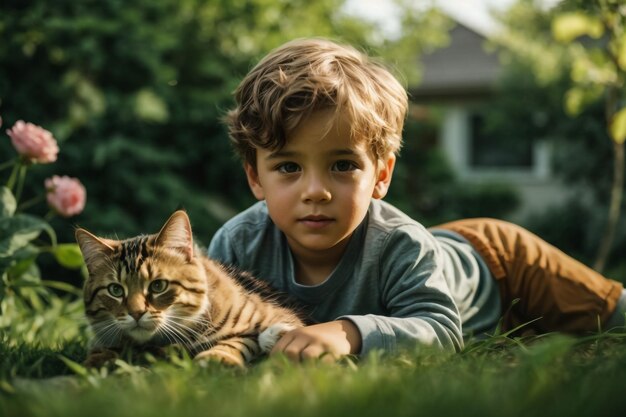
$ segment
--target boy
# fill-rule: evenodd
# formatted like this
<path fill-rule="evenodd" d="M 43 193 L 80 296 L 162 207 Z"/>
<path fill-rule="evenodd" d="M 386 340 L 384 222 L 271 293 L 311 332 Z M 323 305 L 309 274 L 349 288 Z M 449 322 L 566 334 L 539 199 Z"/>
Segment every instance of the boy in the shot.
<path fill-rule="evenodd" d="M 321 39 L 294 40 L 269 53 L 244 79 L 235 93 L 237 106 L 226 117 L 232 142 L 243 160 L 249 186 L 259 202 L 226 223 L 211 240 L 209 257 L 248 271 L 309 306 L 311 317 L 317 324 L 285 333 L 271 353 L 281 352 L 293 360 L 367 353 L 373 349 L 393 350 L 399 343 L 416 342 L 459 351 L 463 346 L 463 337 L 493 331 L 501 317 L 504 330 L 537 319 L 526 327 L 540 332 L 553 331 L 581 332 L 597 330 L 599 319 L 605 327 L 623 324 L 626 299 L 621 283 L 606 279 L 517 226 L 489 219 L 471 219 L 447 224 L 428 230 L 382 200 L 390 185 L 408 103 L 406 91 L 386 69 L 352 48 Z"/>

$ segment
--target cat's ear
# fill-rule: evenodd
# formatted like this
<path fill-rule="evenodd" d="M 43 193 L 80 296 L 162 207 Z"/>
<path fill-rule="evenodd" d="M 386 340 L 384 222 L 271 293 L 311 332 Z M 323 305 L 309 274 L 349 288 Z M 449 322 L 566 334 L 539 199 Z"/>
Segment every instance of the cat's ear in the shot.
<path fill-rule="evenodd" d="M 75 233 L 76 240 L 80 248 L 88 270 L 92 274 L 95 270 L 97 265 L 112 255 L 114 251 L 114 241 L 106 239 L 99 238 L 87 231 L 79 228 Z"/>
<path fill-rule="evenodd" d="M 177 250 L 184 254 L 189 262 L 193 257 L 193 236 L 189 219 L 187 215 L 184 211 L 180 210 L 172 214 L 158 234 L 155 245 L 158 246 Z"/>

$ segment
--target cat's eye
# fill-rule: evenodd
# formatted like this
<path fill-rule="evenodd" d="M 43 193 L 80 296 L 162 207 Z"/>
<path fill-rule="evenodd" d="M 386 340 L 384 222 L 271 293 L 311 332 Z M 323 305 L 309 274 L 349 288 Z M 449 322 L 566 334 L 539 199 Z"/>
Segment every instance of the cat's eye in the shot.
<path fill-rule="evenodd" d="M 159 279 L 152 281 L 149 286 L 149 291 L 153 293 L 154 294 L 158 294 L 163 292 L 167 289 L 169 284 L 167 280 Z"/>
<path fill-rule="evenodd" d="M 107 286 L 107 289 L 109 293 L 109 294 L 115 297 L 122 297 L 124 294 L 124 287 L 121 285 L 116 283 L 112 283 Z"/>

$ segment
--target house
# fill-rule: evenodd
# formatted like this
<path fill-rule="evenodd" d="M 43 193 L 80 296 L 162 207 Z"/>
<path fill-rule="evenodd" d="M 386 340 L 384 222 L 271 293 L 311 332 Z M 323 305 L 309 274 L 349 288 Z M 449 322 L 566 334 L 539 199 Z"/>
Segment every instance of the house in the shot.
<path fill-rule="evenodd" d="M 497 54 L 486 48 L 487 36 L 459 23 L 450 31 L 450 42 L 448 46 L 422 56 L 423 76 L 420 85 L 409 89 L 412 102 L 419 105 L 440 107 L 444 113 L 439 135 L 439 144 L 443 148 L 452 167 L 461 181 L 469 183 L 504 182 L 511 184 L 521 196 L 521 207 L 510 216 L 510 220 L 521 221 L 532 213 L 545 210 L 548 206 L 563 202 L 568 195 L 565 188 L 552 176 L 550 168 L 550 142 L 542 138 L 532 138 L 512 150 L 511 144 L 485 134 L 484 126 L 485 114 L 501 69 Z"/>

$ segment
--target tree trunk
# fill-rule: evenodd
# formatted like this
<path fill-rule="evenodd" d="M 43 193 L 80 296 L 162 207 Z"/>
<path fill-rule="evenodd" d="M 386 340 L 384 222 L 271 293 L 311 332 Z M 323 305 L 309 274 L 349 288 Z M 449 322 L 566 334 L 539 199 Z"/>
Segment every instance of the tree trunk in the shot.
<path fill-rule="evenodd" d="M 613 181 L 611 191 L 611 197 L 606 227 L 597 254 L 594 269 L 599 272 L 602 273 L 608 259 L 615 235 L 616 229 L 620 215 L 623 192 L 624 180 L 624 143 L 617 143 L 613 140 L 614 164 Z"/>

